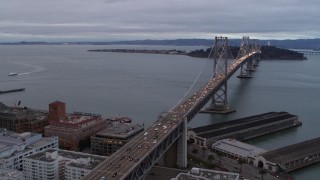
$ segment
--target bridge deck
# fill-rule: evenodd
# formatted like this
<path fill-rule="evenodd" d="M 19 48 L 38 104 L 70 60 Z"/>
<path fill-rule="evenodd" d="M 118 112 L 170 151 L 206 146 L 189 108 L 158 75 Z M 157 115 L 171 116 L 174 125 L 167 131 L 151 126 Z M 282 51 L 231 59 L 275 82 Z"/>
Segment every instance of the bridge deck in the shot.
<path fill-rule="evenodd" d="M 100 179 L 137 179 L 141 178 L 141 172 L 144 173 L 150 169 L 162 155 L 181 134 L 180 130 L 183 125 L 185 119 L 190 120 L 211 98 L 214 93 L 224 82 L 225 78 L 223 73 L 219 73 L 197 92 L 191 96 L 191 97 L 175 107 L 151 127 L 147 129 L 142 133 L 138 135 L 102 163 L 83 179 L 91 180 Z M 241 63 L 245 61 L 250 57 L 259 52 L 254 51 L 236 60 L 227 66 L 227 79 L 239 68 Z M 144 133 L 148 133 L 145 137 Z M 159 157 L 153 157 L 158 155 Z M 136 176 L 132 175 L 136 173 Z"/>

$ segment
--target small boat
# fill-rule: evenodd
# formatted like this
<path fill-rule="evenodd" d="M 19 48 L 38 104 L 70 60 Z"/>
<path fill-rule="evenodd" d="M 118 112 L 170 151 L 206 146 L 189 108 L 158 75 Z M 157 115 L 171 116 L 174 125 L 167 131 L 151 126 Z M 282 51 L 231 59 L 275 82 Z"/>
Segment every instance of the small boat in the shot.
<path fill-rule="evenodd" d="M 19 73 L 12 72 L 8 74 L 10 75 L 8 76 L 17 76 L 18 74 Z"/>

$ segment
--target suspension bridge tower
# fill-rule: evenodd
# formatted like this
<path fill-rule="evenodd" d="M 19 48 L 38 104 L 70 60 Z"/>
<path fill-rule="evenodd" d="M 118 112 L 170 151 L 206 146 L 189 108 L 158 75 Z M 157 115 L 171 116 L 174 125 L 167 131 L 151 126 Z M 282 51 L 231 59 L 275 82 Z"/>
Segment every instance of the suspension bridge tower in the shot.
<path fill-rule="evenodd" d="M 215 92 L 212 98 L 211 103 L 209 107 L 201 111 L 203 113 L 210 113 L 225 114 L 233 112 L 235 112 L 235 110 L 230 108 L 228 102 L 227 84 L 228 78 L 228 61 L 230 60 L 234 60 L 230 49 L 228 45 L 228 38 L 226 37 L 215 37 L 215 41 L 214 46 L 209 54 L 209 58 L 211 57 L 212 51 L 213 49 L 213 57 L 214 61 L 213 70 L 213 78 L 223 78 L 223 82 L 219 89 Z"/>

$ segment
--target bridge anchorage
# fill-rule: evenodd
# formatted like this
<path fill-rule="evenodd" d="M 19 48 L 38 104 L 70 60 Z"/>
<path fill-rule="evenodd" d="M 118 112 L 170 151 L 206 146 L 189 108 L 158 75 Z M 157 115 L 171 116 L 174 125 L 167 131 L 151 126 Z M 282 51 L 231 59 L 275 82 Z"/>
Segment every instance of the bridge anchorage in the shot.
<path fill-rule="evenodd" d="M 224 108 L 228 107 L 227 100 L 227 80 L 239 69 L 242 64 L 251 59 L 252 56 L 260 52 L 259 50 L 247 48 L 243 44 L 240 48 L 241 56 L 239 54 L 237 59 L 233 59 L 228 44 L 227 37 L 216 37 L 214 52 L 213 56 L 215 57 L 214 66 L 214 72 L 212 78 L 196 92 L 190 96 L 179 101 L 169 112 L 164 114 L 150 127 L 146 128 L 144 132 L 139 134 L 122 147 L 94 169 L 83 180 L 107 180 L 111 179 L 132 180 L 140 180 L 144 178 L 155 164 L 162 164 L 168 167 L 172 166 L 187 167 L 187 144 L 186 139 L 187 127 L 187 123 L 211 100 Z M 222 93 L 218 95 L 218 91 Z"/>
<path fill-rule="evenodd" d="M 243 37 L 237 57 L 236 56 L 235 60 L 228 45 L 228 41 L 227 37 L 215 37 L 215 41 L 214 46 L 210 53 L 208 58 L 212 58 L 212 50 L 214 51 L 213 57 L 214 61 L 213 72 L 213 78 L 219 77 L 223 77 L 223 82 L 221 86 L 215 92 L 212 98 L 210 106 L 199 112 L 205 113 L 224 114 L 231 113 L 237 111 L 230 108 L 228 103 L 227 86 L 227 81 L 231 76 L 234 72 L 229 74 L 231 70 L 228 67 L 233 64 L 239 59 L 252 52 L 260 52 L 260 46 L 254 40 L 251 45 L 249 37 Z M 253 54 L 240 64 L 240 74 L 236 77 L 241 78 L 252 78 L 251 72 L 255 71 L 254 67 L 258 65 L 260 58 L 260 53 L 256 53 L 258 54 Z M 239 67 L 230 67 L 237 70 Z"/>

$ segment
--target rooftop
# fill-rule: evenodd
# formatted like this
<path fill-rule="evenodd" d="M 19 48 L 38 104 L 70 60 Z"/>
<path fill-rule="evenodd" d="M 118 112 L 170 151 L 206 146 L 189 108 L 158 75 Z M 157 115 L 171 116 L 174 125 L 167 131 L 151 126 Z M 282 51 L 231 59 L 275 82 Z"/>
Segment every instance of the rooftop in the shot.
<path fill-rule="evenodd" d="M 286 112 L 272 112 L 268 113 L 265 113 L 260 115 L 252 116 L 235 120 L 210 125 L 191 129 L 191 131 L 193 131 L 199 136 L 205 138 L 217 137 L 223 135 L 231 133 L 233 133 L 255 127 L 282 121 L 287 121 L 288 119 L 295 118 L 297 119 L 297 116 L 290 114 Z"/>
<path fill-rule="evenodd" d="M 20 134 L 11 132 L 4 129 L 0 129 L 0 158 L 8 158 L 16 155 L 45 145 L 53 141 L 53 140 L 58 137 L 48 137 L 44 138 L 41 134 L 37 133 L 32 133 L 28 132 L 22 133 Z"/>
<path fill-rule="evenodd" d="M 317 138 L 287 146 L 277 149 L 267 152 L 261 155 L 262 156 L 267 160 L 271 162 L 282 164 L 286 164 L 284 163 L 294 160 L 292 159 L 300 158 L 304 157 L 309 154 L 313 154 L 317 152 L 320 152 L 320 138 Z"/>
<path fill-rule="evenodd" d="M 72 114 L 68 115 L 66 122 L 70 123 L 75 124 L 88 120 L 97 120 L 101 119 L 101 115 L 100 114 L 86 113 L 79 112 L 75 112 Z"/>
<path fill-rule="evenodd" d="M 98 136 L 107 137 L 112 137 L 125 138 L 135 133 L 144 129 L 144 127 L 138 124 L 118 123 L 120 124 L 116 124 L 112 125 L 106 129 L 97 133 L 96 135 Z"/>
<path fill-rule="evenodd" d="M 41 161 L 50 162 L 55 161 L 59 159 L 69 160 L 70 162 L 66 164 L 69 166 L 87 169 L 91 170 L 93 169 L 106 159 L 106 157 L 89 154 L 77 152 L 62 150 L 51 149 L 47 149 L 47 150 L 25 157 L 28 159 L 38 160 Z"/>
<path fill-rule="evenodd" d="M 220 171 L 211 170 L 207 169 L 196 168 L 192 168 L 189 173 L 180 173 L 177 177 L 172 179 L 173 180 L 238 180 L 239 178 L 239 174 Z"/>
<path fill-rule="evenodd" d="M 261 148 L 256 147 L 233 139 L 227 138 L 229 139 L 223 139 L 216 142 L 212 145 L 212 148 L 215 148 L 227 151 L 228 152 L 230 152 L 234 154 L 237 154 L 243 157 L 249 157 L 247 156 L 254 157 L 255 157 L 263 153 L 265 153 L 268 151 Z"/>

